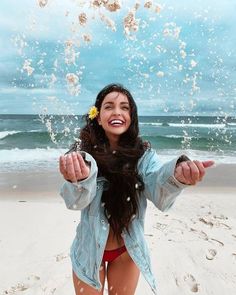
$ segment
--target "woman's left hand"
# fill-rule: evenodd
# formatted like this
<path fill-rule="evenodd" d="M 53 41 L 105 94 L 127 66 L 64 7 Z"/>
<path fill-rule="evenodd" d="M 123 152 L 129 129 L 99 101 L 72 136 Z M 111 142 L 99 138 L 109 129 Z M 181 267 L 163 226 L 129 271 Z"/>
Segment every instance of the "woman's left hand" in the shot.
<path fill-rule="evenodd" d="M 192 161 L 188 160 L 190 161 L 183 161 L 176 165 L 174 176 L 180 182 L 184 184 L 190 185 L 194 185 L 198 182 L 201 181 L 205 174 L 205 169 L 212 166 L 215 162 L 210 160 L 201 162 L 196 160 Z"/>

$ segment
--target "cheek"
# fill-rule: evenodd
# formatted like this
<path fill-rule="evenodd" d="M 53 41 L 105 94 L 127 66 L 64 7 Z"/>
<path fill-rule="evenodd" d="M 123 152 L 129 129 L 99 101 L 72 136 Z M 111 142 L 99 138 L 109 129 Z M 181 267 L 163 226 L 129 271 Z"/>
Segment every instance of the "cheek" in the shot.
<path fill-rule="evenodd" d="M 127 116 L 127 121 L 129 122 L 129 126 L 131 123 L 131 115 L 129 113 Z"/>

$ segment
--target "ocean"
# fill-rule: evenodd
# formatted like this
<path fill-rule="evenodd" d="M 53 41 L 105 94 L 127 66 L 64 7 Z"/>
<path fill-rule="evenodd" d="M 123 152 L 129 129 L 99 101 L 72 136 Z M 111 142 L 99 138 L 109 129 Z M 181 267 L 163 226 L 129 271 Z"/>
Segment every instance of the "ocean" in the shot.
<path fill-rule="evenodd" d="M 43 115 L 5 115 L 0 115 L 0 172 L 19 171 L 55 170 L 58 164 L 58 160 L 59 156 L 67 151 L 72 143 L 78 138 L 79 128 L 83 126 L 82 116 Z M 162 161 L 168 160 L 183 153 L 187 154 L 190 158 L 199 160 L 212 159 L 217 162 L 228 163 L 236 163 L 236 117 L 189 116 L 139 116 L 140 134 L 143 139 L 149 141 L 154 149 L 156 149 Z"/>

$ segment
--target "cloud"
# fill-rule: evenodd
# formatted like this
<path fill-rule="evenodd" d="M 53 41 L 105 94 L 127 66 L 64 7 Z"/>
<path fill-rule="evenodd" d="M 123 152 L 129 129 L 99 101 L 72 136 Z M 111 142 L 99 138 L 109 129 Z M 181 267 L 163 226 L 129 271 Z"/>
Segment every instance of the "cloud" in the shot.
<path fill-rule="evenodd" d="M 37 1 L 28 0 L 18 1 L 10 1 L 2 0 L 0 4 L 0 47 L 1 53 L 0 84 L 5 90 L 1 96 L 0 108 L 6 108 L 2 101 L 3 96 L 7 95 L 9 100 L 7 109 L 12 110 L 9 104 L 13 101 L 21 101 L 25 108 L 15 108 L 16 111 L 32 112 L 28 97 L 24 99 L 24 91 L 29 95 L 36 95 L 40 102 L 52 90 L 48 82 L 53 73 L 57 79 L 54 85 L 54 90 L 57 95 L 68 96 L 69 101 L 77 111 L 85 110 L 100 89 L 106 84 L 112 82 L 121 82 L 130 88 L 137 98 L 142 97 L 140 103 L 140 110 L 143 115 L 166 107 L 165 101 L 169 100 L 168 109 L 173 112 L 179 112 L 179 100 L 187 102 L 193 84 L 192 77 L 197 72 L 197 83 L 201 89 L 200 93 L 194 94 L 193 98 L 199 99 L 197 108 L 211 111 L 221 105 L 226 108 L 226 101 L 235 94 L 235 66 L 232 62 L 235 58 L 235 44 L 236 28 L 234 21 L 235 1 L 214 2 L 214 6 L 211 0 L 181 1 L 166 0 L 159 3 L 165 6 L 160 17 L 143 8 L 136 14 L 143 25 L 137 34 L 137 41 L 127 41 L 123 33 L 122 19 L 134 2 L 125 0 L 125 10 L 116 14 L 107 12 L 105 13 L 118 23 L 118 32 L 113 32 L 104 25 L 99 18 L 90 21 L 89 27 L 82 28 L 77 25 L 73 26 L 72 21 L 78 21 L 78 12 L 85 11 L 92 17 L 93 11 L 87 7 L 83 9 L 77 5 L 78 1 L 49 1 L 47 6 L 41 8 L 37 5 Z M 181 28 L 180 37 L 186 44 L 187 57 L 183 59 L 179 53 L 179 44 L 178 40 L 163 37 L 164 24 L 172 22 Z M 77 97 L 70 97 L 67 91 L 66 74 L 70 72 L 75 73 L 82 70 L 81 81 L 81 95 Z M 75 51 L 80 53 L 74 65 L 66 65 L 65 60 L 65 40 L 74 39 L 75 44 L 80 43 L 80 47 L 75 46 Z M 34 70 L 33 74 L 29 77 L 22 69 L 23 64 L 26 59 L 30 59 Z M 84 32 L 93 35 L 91 44 L 83 43 L 81 36 Z M 222 101 L 217 100 L 219 88 L 222 88 L 225 95 Z M 194 70 L 188 67 L 191 59 L 197 60 L 197 65 Z M 155 49 L 158 44 L 167 51 L 159 55 Z M 145 27 L 143 20 L 148 21 L 151 16 L 157 18 Z M 157 77 L 158 70 L 164 73 L 163 78 Z M 76 103 L 78 99 L 83 109 L 77 108 Z M 184 66 L 182 71 L 177 71 L 179 65 Z M 182 81 L 187 78 L 191 80 L 186 84 Z M 12 45 L 14 37 L 17 48 Z M 56 60 L 59 67 L 53 66 Z M 32 84 L 35 89 L 35 93 L 31 90 Z M 11 92 L 13 85 L 16 89 Z M 98 15 L 98 9 L 94 12 Z"/>

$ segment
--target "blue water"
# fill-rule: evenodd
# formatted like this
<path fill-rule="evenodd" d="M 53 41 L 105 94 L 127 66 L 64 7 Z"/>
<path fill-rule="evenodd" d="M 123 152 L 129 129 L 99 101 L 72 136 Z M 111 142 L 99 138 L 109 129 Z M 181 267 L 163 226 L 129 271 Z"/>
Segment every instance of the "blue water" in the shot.
<path fill-rule="evenodd" d="M 13 169 L 13 167 L 27 168 L 28 165 L 42 167 L 48 167 L 51 163 L 55 162 L 60 154 L 64 153 L 79 135 L 79 128 L 84 125 L 80 116 L 49 116 L 41 118 L 37 115 L 0 115 L 0 156 L 1 170 Z M 200 117 L 166 116 L 139 116 L 140 136 L 144 139 L 149 141 L 154 149 L 164 158 L 169 158 L 182 152 L 188 152 L 194 156 L 213 157 L 218 160 L 221 157 L 226 157 L 228 162 L 236 161 L 236 118 L 230 117 Z"/>

